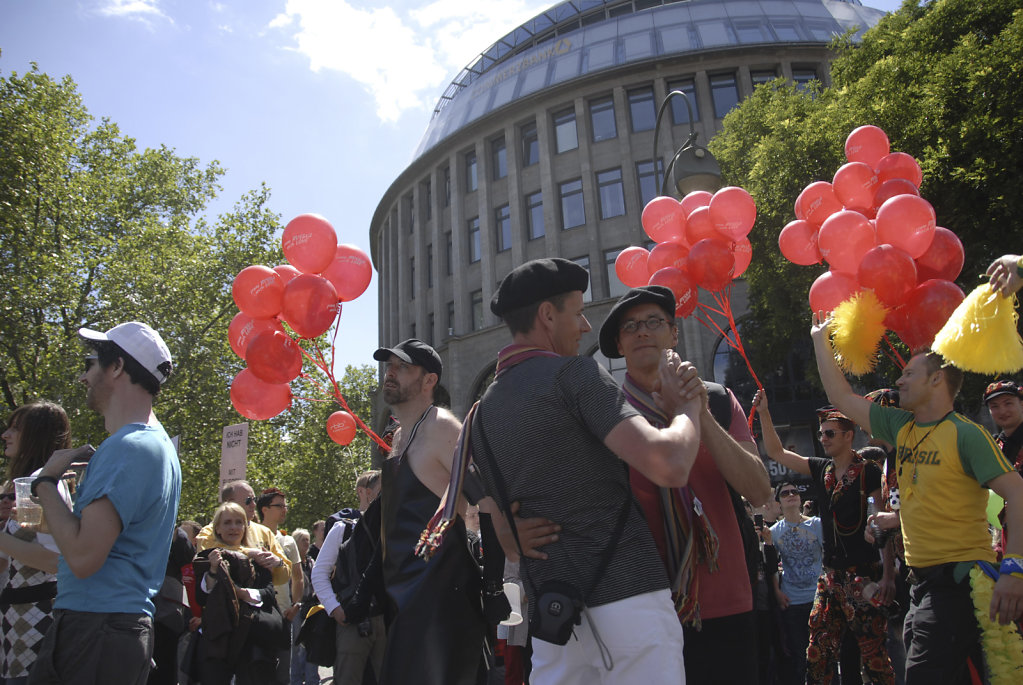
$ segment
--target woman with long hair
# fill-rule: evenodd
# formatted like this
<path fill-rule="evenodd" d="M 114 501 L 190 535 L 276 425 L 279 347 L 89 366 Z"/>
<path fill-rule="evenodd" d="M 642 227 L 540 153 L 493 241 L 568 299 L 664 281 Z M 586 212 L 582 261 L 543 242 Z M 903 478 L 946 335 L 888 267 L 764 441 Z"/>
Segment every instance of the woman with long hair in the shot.
<path fill-rule="evenodd" d="M 277 652 L 290 646 L 290 636 L 276 601 L 273 581 L 286 582 L 291 573 L 283 565 L 271 570 L 251 561 L 262 550 L 253 546 L 248 517 L 241 505 L 226 501 L 217 508 L 212 521 L 214 540 L 212 546 L 200 552 L 194 562 L 199 602 L 204 605 L 202 634 L 198 650 L 198 669 L 202 685 L 228 685 L 233 675 L 239 685 L 260 685 L 274 683 Z"/>
<path fill-rule="evenodd" d="M 38 526 L 24 527 L 11 517 L 0 529 L 0 551 L 4 560 L 0 564 L 3 591 L 0 595 L 0 628 L 4 637 L 0 666 L 0 682 L 10 685 L 20 685 L 27 682 L 28 673 L 35 661 L 44 635 L 52 622 L 53 601 L 56 595 L 57 547 L 44 522 Z M 70 424 L 63 408 L 53 402 L 34 402 L 17 408 L 10 416 L 6 430 L 0 435 L 7 460 L 4 494 L 14 493 L 14 478 L 27 477 L 39 471 L 55 450 L 69 448 L 71 444 Z M 68 499 L 67 488 L 61 483 L 61 493 Z"/>

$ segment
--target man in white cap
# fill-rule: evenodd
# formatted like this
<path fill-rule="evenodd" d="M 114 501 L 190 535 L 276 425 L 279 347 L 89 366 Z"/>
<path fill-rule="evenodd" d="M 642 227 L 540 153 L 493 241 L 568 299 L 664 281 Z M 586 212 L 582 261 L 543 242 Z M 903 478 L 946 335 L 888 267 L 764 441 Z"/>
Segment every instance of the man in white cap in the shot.
<path fill-rule="evenodd" d="M 169 350 L 157 332 L 145 324 L 130 321 L 103 333 L 83 328 L 78 332 L 93 352 L 85 358 L 85 370 L 79 379 L 87 388 L 87 406 L 101 414 L 110 435 L 93 454 L 91 446 L 55 451 L 32 484 L 32 492 L 40 500 L 50 530 L 60 550 L 54 620 L 28 682 L 32 683 L 146 683 L 153 647 L 152 618 L 155 598 L 162 584 L 177 513 L 181 484 L 180 467 L 174 446 L 151 409 L 154 399 L 173 369 Z M 57 483 L 73 460 L 85 458 L 92 454 L 72 511 L 58 493 Z"/>

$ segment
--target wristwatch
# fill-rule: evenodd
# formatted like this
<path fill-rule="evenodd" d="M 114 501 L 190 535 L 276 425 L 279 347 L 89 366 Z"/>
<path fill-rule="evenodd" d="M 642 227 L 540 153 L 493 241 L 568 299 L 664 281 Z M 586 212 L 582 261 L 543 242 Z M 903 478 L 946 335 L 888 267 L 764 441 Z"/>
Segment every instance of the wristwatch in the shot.
<path fill-rule="evenodd" d="M 30 487 L 30 492 L 33 497 L 38 497 L 37 493 L 37 489 L 40 484 L 45 482 L 52 483 L 55 487 L 58 486 L 58 479 L 54 477 L 46 475 L 40 475 L 33 480 Z"/>

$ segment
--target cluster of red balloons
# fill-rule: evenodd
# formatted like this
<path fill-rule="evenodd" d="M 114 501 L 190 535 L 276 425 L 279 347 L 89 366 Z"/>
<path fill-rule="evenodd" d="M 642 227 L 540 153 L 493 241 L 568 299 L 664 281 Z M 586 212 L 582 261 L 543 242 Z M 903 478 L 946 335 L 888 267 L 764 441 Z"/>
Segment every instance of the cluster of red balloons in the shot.
<path fill-rule="evenodd" d="M 719 292 L 749 267 L 753 252 L 747 237 L 756 220 L 756 205 L 747 191 L 738 187 L 725 187 L 712 194 L 703 190 L 689 193 L 680 201 L 663 195 L 652 199 L 643 210 L 641 220 L 645 233 L 657 244 L 649 250 L 636 246 L 626 248 L 617 256 L 615 268 L 618 277 L 626 286 L 662 285 L 671 289 L 676 299 L 676 317 L 688 317 L 695 311 L 698 301 L 698 286 L 710 292 Z"/>
<path fill-rule="evenodd" d="M 259 265 L 248 266 L 238 273 L 232 284 L 232 294 L 239 311 L 228 327 L 228 337 L 232 350 L 249 365 L 235 377 L 231 387 L 231 400 L 237 411 L 249 419 L 265 421 L 290 407 L 292 399 L 290 383 L 301 374 L 303 358 L 297 339 L 318 337 L 329 330 L 341 310 L 341 303 L 353 300 L 367 290 L 373 270 L 369 258 L 358 246 L 338 245 L 336 231 L 325 218 L 314 214 L 303 214 L 289 222 L 282 233 L 282 249 L 289 263 L 271 268 Z M 347 444 L 354 436 L 354 419 L 345 412 L 336 412 L 328 423 L 328 432 L 339 444 Z M 352 430 L 330 429 L 330 425 L 347 426 L 339 413 L 351 419 Z M 282 324 L 286 324 L 296 337 L 291 337 Z"/>
<path fill-rule="evenodd" d="M 781 253 L 794 264 L 811 265 L 826 261 L 830 267 L 810 287 L 809 302 L 812 311 L 830 311 L 862 289 L 872 290 L 889 312 L 885 322 L 911 349 L 928 345 L 965 294 L 953 283 L 964 265 L 963 244 L 952 231 L 936 225 L 936 215 L 932 205 L 919 195 L 923 172 L 914 157 L 904 152 L 891 152 L 887 134 L 877 126 L 867 125 L 852 130 L 845 143 L 846 163 L 838 169 L 831 182 L 817 181 L 807 185 L 794 202 L 796 219 L 785 226 L 778 237 Z"/>

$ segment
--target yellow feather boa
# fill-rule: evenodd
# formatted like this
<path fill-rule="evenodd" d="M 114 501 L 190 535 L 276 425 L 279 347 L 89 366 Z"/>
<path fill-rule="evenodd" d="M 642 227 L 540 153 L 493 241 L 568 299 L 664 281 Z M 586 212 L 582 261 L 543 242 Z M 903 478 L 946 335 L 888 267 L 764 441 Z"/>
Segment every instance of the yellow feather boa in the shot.
<path fill-rule="evenodd" d="M 861 291 L 835 308 L 832 315 L 831 331 L 833 348 L 836 354 L 836 359 L 843 371 L 857 375 L 869 373 L 876 365 L 879 345 L 886 329 L 884 322 L 887 310 L 872 291 Z"/>
<path fill-rule="evenodd" d="M 988 618 L 994 586 L 994 582 L 979 565 L 974 565 L 970 571 L 972 594 L 976 617 L 982 631 L 982 644 L 985 657 L 985 663 L 990 685 L 1018 685 L 1023 679 L 1023 638 L 1014 623 L 1003 625 Z"/>
<path fill-rule="evenodd" d="M 956 309 L 936 337 L 931 349 L 942 355 L 947 361 L 964 370 L 987 375 L 996 375 L 1016 372 L 1023 368 L 1023 343 L 1017 330 L 1016 297 L 1007 298 L 995 293 L 989 284 L 985 283 L 972 291 Z"/>

